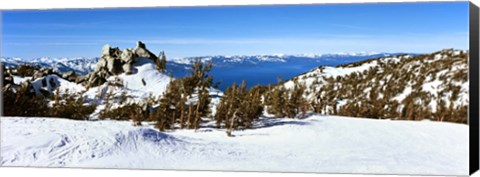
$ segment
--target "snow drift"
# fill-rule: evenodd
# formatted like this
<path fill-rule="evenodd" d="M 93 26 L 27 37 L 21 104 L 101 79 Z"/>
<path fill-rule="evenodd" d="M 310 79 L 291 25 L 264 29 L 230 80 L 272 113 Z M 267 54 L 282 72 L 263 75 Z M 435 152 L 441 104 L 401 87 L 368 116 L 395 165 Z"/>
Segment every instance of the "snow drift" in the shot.
<path fill-rule="evenodd" d="M 50 118 L 34 118 L 6 117 L 1 119 L 1 142 L 2 166 L 70 167 L 115 168 L 211 170 L 260 171 L 295 172 L 352 173 L 411 174 L 447 175 L 468 175 L 468 126 L 463 124 L 423 121 L 396 121 L 363 119 L 332 116 L 312 116 L 302 120 L 275 118 L 263 118 L 256 124 L 254 129 L 233 132 L 234 137 L 227 137 L 224 130 L 212 128 L 208 124 L 198 130 L 177 130 L 163 133 L 156 130 L 149 124 L 134 128 L 129 121 L 78 121 Z"/>

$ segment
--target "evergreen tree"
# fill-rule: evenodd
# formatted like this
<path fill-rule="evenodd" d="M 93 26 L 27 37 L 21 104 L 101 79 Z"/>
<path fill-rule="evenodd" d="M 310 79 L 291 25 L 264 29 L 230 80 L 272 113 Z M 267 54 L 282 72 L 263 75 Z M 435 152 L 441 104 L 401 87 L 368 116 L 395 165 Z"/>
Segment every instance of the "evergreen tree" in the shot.
<path fill-rule="evenodd" d="M 295 80 L 293 90 L 289 90 L 289 96 L 287 96 L 288 99 L 283 110 L 285 111 L 287 117 L 292 118 L 294 118 L 298 116 L 302 117 L 305 116 L 306 112 L 308 109 L 308 102 L 303 96 L 306 89 L 306 88 L 305 84 L 301 84 L 296 81 Z M 301 115 L 298 114 L 301 113 Z"/>
<path fill-rule="evenodd" d="M 112 118 L 111 114 L 110 116 L 109 114 L 113 104 L 114 95 L 113 90 L 109 90 L 105 95 L 105 105 L 104 109 L 100 111 L 99 116 L 101 118 Z"/>
<path fill-rule="evenodd" d="M 245 80 L 243 80 L 241 85 L 237 89 L 236 93 L 235 94 L 237 103 L 235 113 L 233 116 L 235 120 L 236 121 L 232 121 L 233 123 L 233 129 L 238 128 L 240 127 L 245 128 L 245 124 L 247 123 L 250 118 L 248 116 L 248 108 L 249 104 L 248 102 L 246 85 L 247 85 Z"/>
<path fill-rule="evenodd" d="M 227 123 L 226 122 L 229 118 L 228 119 L 229 114 L 229 110 L 232 105 L 233 98 L 236 91 L 236 83 L 233 83 L 231 87 L 229 87 L 225 90 L 224 95 L 220 100 L 219 104 L 217 106 L 215 117 L 217 128 L 221 128 L 222 123 L 225 123 L 225 127 Z"/>
<path fill-rule="evenodd" d="M 34 116 L 43 117 L 49 115 L 48 109 L 49 111 L 48 102 L 42 97 L 36 96 L 34 92 L 31 89 L 30 85 L 26 86 L 22 86 L 17 90 L 14 91 L 9 89 L 4 88 L 2 91 L 3 95 L 2 100 L 4 105 L 8 105 L 3 107 L 3 114 L 6 116 Z"/>
<path fill-rule="evenodd" d="M 200 59 L 196 59 L 194 64 L 191 66 L 191 70 L 192 70 L 191 74 L 183 79 L 184 80 L 184 84 L 185 90 L 187 95 L 191 95 L 196 91 L 198 91 L 195 89 L 200 89 L 203 87 L 210 88 L 212 84 L 213 80 L 212 76 L 208 75 L 208 73 L 211 69 L 213 65 L 211 61 L 210 62 L 206 64 L 202 63 Z"/>
<path fill-rule="evenodd" d="M 78 95 L 74 93 L 67 90 L 62 95 L 59 90 L 60 89 L 56 89 L 54 97 L 54 102 L 51 108 L 49 108 L 49 116 L 56 117 L 72 119 L 77 120 L 84 120 L 88 119 L 89 115 L 96 109 L 96 105 L 92 104 L 93 105 L 85 105 L 85 101 L 81 94 Z"/>
<path fill-rule="evenodd" d="M 180 129 L 183 129 L 185 127 L 185 123 L 186 113 L 187 115 L 186 110 L 186 105 L 187 107 L 186 103 L 187 99 L 185 95 L 183 93 L 179 102 L 178 102 L 176 107 L 179 108 L 180 114 L 179 121 L 179 125 Z"/>
<path fill-rule="evenodd" d="M 257 85 L 248 90 L 247 94 L 245 95 L 244 102 L 242 105 L 244 106 L 246 111 L 244 120 L 243 120 L 245 128 L 249 128 L 252 126 L 252 122 L 260 117 L 263 113 L 263 111 L 264 105 L 262 101 L 262 97 L 263 87 L 259 85 Z"/>
<path fill-rule="evenodd" d="M 159 56 L 157 60 L 156 61 L 157 69 L 162 72 L 165 72 L 166 70 L 166 64 L 167 64 L 165 52 L 163 51 L 162 51 Z"/>
<path fill-rule="evenodd" d="M 288 95 L 287 91 L 284 87 L 281 87 L 274 89 L 271 96 L 272 96 L 272 105 L 270 109 L 269 107 L 269 112 L 277 117 L 285 117 L 284 106 L 286 103 L 286 98 Z"/>
<path fill-rule="evenodd" d="M 162 97 L 159 101 L 159 105 L 154 115 L 157 121 L 156 126 L 160 131 L 164 131 L 168 129 L 173 129 L 177 119 L 177 115 L 179 118 L 183 111 L 178 107 L 180 102 L 183 101 L 182 96 L 181 90 L 182 86 L 182 80 L 171 80 L 167 87 L 166 91 L 164 92 Z"/>
<path fill-rule="evenodd" d="M 266 89 L 267 90 L 263 92 L 263 99 L 264 105 L 266 109 L 267 112 L 271 114 L 273 114 L 272 112 L 274 111 L 270 110 L 273 105 L 272 97 L 273 91 L 274 90 L 272 85 L 270 84 L 269 84 Z"/>
<path fill-rule="evenodd" d="M 128 97 L 127 94 L 127 90 L 125 89 L 127 89 L 125 86 L 120 96 L 119 104 L 121 105 L 125 103 L 126 102 Z"/>
<path fill-rule="evenodd" d="M 190 120 L 193 120 L 192 124 L 194 129 L 198 129 L 201 122 L 201 118 L 209 115 L 210 113 L 210 109 L 209 105 L 211 101 L 208 90 L 206 87 L 202 87 L 198 94 L 198 101 L 194 107 L 195 107 L 195 111 L 193 115 L 195 117 L 194 118 Z"/>
<path fill-rule="evenodd" d="M 215 116 L 216 121 L 219 128 L 223 125 L 227 128 L 227 135 L 231 137 L 231 134 L 234 129 L 238 129 L 251 128 L 254 121 L 260 117 L 263 113 L 262 93 L 264 92 L 264 88 L 260 86 L 255 86 L 248 90 L 246 88 L 247 83 L 243 80 L 242 85 L 238 86 L 234 83 L 231 87 L 227 88 L 217 108 Z"/>
<path fill-rule="evenodd" d="M 178 123 L 180 128 L 197 129 L 199 128 L 203 117 L 209 116 L 210 112 L 210 105 L 211 99 L 209 94 L 209 90 L 212 84 L 213 78 L 207 74 L 212 67 L 212 63 L 210 62 L 206 64 L 202 63 L 199 58 L 195 62 L 192 66 L 192 70 L 191 74 L 181 79 L 177 79 L 170 82 L 162 97 L 159 101 L 159 105 L 156 110 L 152 118 L 157 121 L 156 127 L 162 131 L 173 128 Z"/>
<path fill-rule="evenodd" d="M 226 122 L 225 124 L 227 128 L 227 134 L 228 136 L 232 136 L 231 134 L 234 128 L 237 126 L 236 123 L 238 119 L 237 115 L 240 98 L 237 96 L 240 89 L 236 86 L 235 82 L 232 87 L 232 91 L 231 94 L 232 94 L 229 98 L 228 96 L 227 104 L 228 102 L 228 107 L 226 115 Z"/>
<path fill-rule="evenodd" d="M 140 126 L 142 121 L 142 117 L 139 116 L 142 116 L 142 112 L 141 107 L 134 107 L 133 110 L 131 108 L 130 111 L 130 118 L 134 126 Z M 130 109 L 128 108 L 129 106 L 125 107 L 122 108 L 125 109 Z"/>

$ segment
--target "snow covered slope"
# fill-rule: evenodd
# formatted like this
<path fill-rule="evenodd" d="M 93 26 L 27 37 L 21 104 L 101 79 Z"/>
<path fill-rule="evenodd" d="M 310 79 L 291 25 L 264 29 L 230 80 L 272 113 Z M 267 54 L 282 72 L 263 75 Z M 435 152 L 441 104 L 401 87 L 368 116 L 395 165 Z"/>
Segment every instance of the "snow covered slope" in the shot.
<path fill-rule="evenodd" d="M 131 96 L 138 101 L 149 96 L 151 94 L 156 97 L 161 96 L 165 90 L 168 84 L 173 78 L 157 70 L 155 64 L 152 60 L 144 58 L 139 58 L 136 63 L 132 65 L 133 69 L 133 74 L 127 74 L 123 73 L 119 75 L 111 76 L 107 78 L 107 82 L 100 86 L 89 89 L 85 94 L 87 98 L 94 99 L 100 94 L 104 95 L 110 91 L 109 89 L 113 89 L 112 91 L 115 96 L 120 96 L 123 91 L 127 92 L 127 95 Z M 115 84 L 120 84 L 120 87 L 116 87 Z"/>
<path fill-rule="evenodd" d="M 302 120 L 271 118 L 262 118 L 255 129 L 234 132 L 234 137 L 226 136 L 225 131 L 204 126 L 195 132 L 191 130 L 178 130 L 162 133 L 145 124 L 136 128 L 126 121 L 78 121 L 50 118 L 33 118 L 5 117 L 1 119 L 1 166 L 69 167 L 167 169 L 216 170 L 259 171 L 345 173 L 417 174 L 442 175 L 468 175 L 468 126 L 463 124 L 423 121 L 419 122 L 361 119 L 331 116 L 312 116 Z"/>
<path fill-rule="evenodd" d="M 21 84 L 23 82 L 30 81 L 37 95 L 49 96 L 54 94 L 57 88 L 62 95 L 68 91 L 68 95 L 74 93 L 85 98 L 87 104 L 93 104 L 97 105 L 97 110 L 89 117 L 92 119 L 98 119 L 98 113 L 105 108 L 107 95 L 111 92 L 110 104 L 115 108 L 133 103 L 146 104 L 147 100 L 160 98 L 165 90 L 170 81 L 174 79 L 165 73 L 161 72 L 156 68 L 156 64 L 150 59 L 146 58 L 138 58 L 132 66 L 133 73 L 129 74 L 121 73 L 123 74 L 109 76 L 104 84 L 94 87 L 88 88 L 83 85 L 68 81 L 55 74 L 46 75 L 32 80 L 32 77 L 22 77 L 13 75 L 14 82 L 17 84 Z M 215 112 L 215 108 L 222 94 L 219 90 L 210 87 L 210 94 L 212 98 L 211 106 L 212 108 L 212 112 Z M 125 94 L 126 100 L 120 104 L 122 94 Z M 196 94 L 192 99 L 194 102 Z"/>
<path fill-rule="evenodd" d="M 40 90 L 43 90 L 51 94 L 55 93 L 55 89 L 59 89 L 60 93 L 79 93 L 83 92 L 87 89 L 86 88 L 80 84 L 77 84 L 73 82 L 70 82 L 62 78 L 57 75 L 51 74 L 53 75 L 49 75 L 38 78 L 32 81 L 31 82 L 34 89 L 37 95 L 41 95 Z M 29 79 L 28 78 L 24 78 L 17 76 L 13 79 L 17 79 L 21 81 L 27 81 L 24 79 Z"/>
<path fill-rule="evenodd" d="M 14 82 L 18 84 L 30 80 L 37 93 L 43 90 L 53 94 L 57 88 L 60 89 L 60 93 L 64 93 L 67 89 L 69 93 L 80 93 L 85 97 L 91 100 L 96 100 L 101 94 L 103 98 L 107 92 L 113 91 L 114 96 L 120 96 L 123 91 L 134 100 L 138 101 L 151 95 L 157 97 L 162 95 L 168 84 L 173 78 L 157 70 L 155 65 L 152 60 L 140 58 L 138 62 L 132 65 L 134 73 L 128 75 L 124 73 L 119 75 L 111 76 L 107 78 L 107 82 L 97 87 L 93 87 L 88 89 L 83 85 L 68 81 L 54 74 L 49 75 L 31 80 L 31 77 L 26 77 L 14 76 Z"/>
<path fill-rule="evenodd" d="M 326 107 L 323 113 L 328 114 L 335 114 L 347 110 L 352 110 L 356 108 L 377 107 L 384 110 L 391 110 L 390 113 L 380 113 L 378 118 L 392 118 L 406 116 L 409 111 L 404 107 L 409 106 L 419 108 L 412 114 L 419 115 L 424 115 L 419 119 L 428 118 L 442 121 L 445 116 L 437 110 L 444 112 L 449 109 L 462 115 L 452 116 L 462 119 L 449 120 L 466 123 L 466 112 L 469 101 L 468 63 L 468 55 L 467 51 L 447 49 L 429 54 L 413 56 L 409 55 L 403 55 L 375 58 L 334 67 L 328 66 L 322 66 L 291 79 L 281 85 L 288 89 L 294 88 L 295 84 L 306 84 L 306 96 L 311 101 L 322 102 Z"/>

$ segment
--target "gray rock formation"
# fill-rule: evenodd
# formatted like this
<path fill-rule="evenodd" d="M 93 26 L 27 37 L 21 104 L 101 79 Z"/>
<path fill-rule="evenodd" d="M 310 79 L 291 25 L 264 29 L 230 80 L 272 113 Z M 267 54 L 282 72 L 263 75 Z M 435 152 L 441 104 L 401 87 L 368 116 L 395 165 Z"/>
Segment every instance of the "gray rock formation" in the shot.
<path fill-rule="evenodd" d="M 122 52 L 121 57 L 122 61 L 126 63 L 130 63 L 132 62 L 134 58 L 134 54 L 131 49 L 127 49 L 129 48 L 126 49 Z"/>
<path fill-rule="evenodd" d="M 122 51 L 118 48 L 113 48 L 107 44 L 103 46 L 101 53 L 101 57 L 96 65 L 94 72 L 90 73 L 84 77 L 76 77 L 75 80 L 77 83 L 81 83 L 85 85 L 89 88 L 94 87 L 101 85 L 106 82 L 106 81 L 109 76 L 118 75 L 123 73 L 128 74 L 133 74 L 132 66 L 136 63 L 139 58 L 147 58 L 152 60 L 156 63 L 158 62 L 159 58 L 147 49 L 145 44 L 138 40 L 136 48 L 127 48 Z"/>
<path fill-rule="evenodd" d="M 148 50 L 146 49 L 146 45 L 140 41 L 138 41 L 137 44 L 137 46 L 134 51 L 135 55 L 139 58 L 149 58 L 155 61 L 158 60 L 158 57 L 154 54 Z"/>
<path fill-rule="evenodd" d="M 106 68 L 107 64 L 107 63 L 106 59 L 102 57 L 103 58 L 99 58 L 98 63 L 97 61 L 96 67 L 94 71 L 96 72 L 101 70 L 105 68 Z"/>
<path fill-rule="evenodd" d="M 103 46 L 102 49 L 102 57 L 105 56 L 109 56 L 110 54 L 110 50 L 111 48 L 109 44 L 107 44 Z"/>
<path fill-rule="evenodd" d="M 118 59 L 116 59 L 111 56 L 106 56 L 105 58 L 107 62 L 106 61 L 107 65 L 107 71 L 111 73 L 112 74 L 116 74 L 118 72 L 118 68 L 115 68 L 116 65 L 114 64 L 118 62 Z"/>
<path fill-rule="evenodd" d="M 83 84 L 89 79 L 88 76 L 89 75 L 84 75 L 86 76 L 78 76 L 75 80 L 75 82 L 79 84 Z"/>
<path fill-rule="evenodd" d="M 78 76 L 77 75 L 74 71 L 67 71 L 69 72 L 65 72 L 61 74 L 61 76 L 62 78 L 71 82 L 75 82 Z"/>
<path fill-rule="evenodd" d="M 132 62 L 123 64 L 122 68 L 125 73 L 128 74 L 132 74 L 133 73 L 132 68 L 132 64 L 130 63 Z"/>

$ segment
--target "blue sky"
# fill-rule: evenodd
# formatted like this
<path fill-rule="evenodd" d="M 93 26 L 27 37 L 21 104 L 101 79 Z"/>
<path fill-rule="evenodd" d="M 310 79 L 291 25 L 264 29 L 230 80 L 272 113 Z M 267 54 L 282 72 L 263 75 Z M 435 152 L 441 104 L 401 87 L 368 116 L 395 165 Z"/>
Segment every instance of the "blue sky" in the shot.
<path fill-rule="evenodd" d="M 373 51 L 382 52 L 431 52 L 447 48 L 468 49 L 468 2 L 453 2 L 448 3 L 395 3 L 373 4 L 350 4 L 267 6 L 194 7 L 155 8 L 115 9 L 52 10 L 2 11 L 2 41 L 1 52 L 3 56 L 28 58 L 43 57 L 99 57 L 101 48 L 105 43 L 122 48 L 134 47 L 137 40 L 144 41 L 152 52 L 157 53 L 164 49 L 168 57 L 176 57 L 214 55 L 233 55 L 323 53 Z"/>

